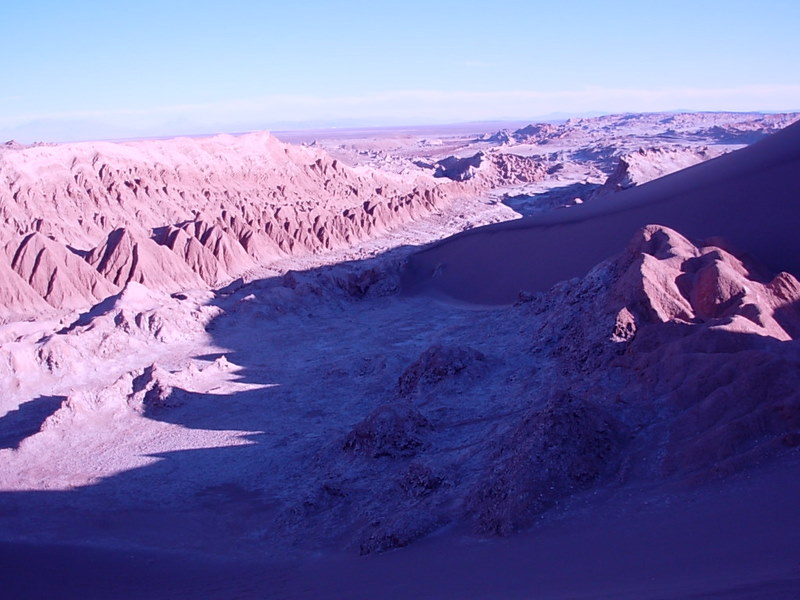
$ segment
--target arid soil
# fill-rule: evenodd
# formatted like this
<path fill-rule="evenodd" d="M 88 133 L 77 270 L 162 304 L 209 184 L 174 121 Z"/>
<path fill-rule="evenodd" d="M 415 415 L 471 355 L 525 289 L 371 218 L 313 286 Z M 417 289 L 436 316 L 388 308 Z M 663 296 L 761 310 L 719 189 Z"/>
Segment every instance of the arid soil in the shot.
<path fill-rule="evenodd" d="M 800 455 L 800 250 L 796 236 L 800 134 L 794 115 L 705 113 L 602 117 L 496 131 L 328 133 L 292 146 L 266 134 L 177 140 L 8 147 L 0 150 L 0 205 L 3 216 L 0 279 L 0 573 L 13 598 L 444 598 L 795 598 L 800 591 L 800 521 L 794 518 Z M 35 576 L 45 563 L 52 578 Z"/>

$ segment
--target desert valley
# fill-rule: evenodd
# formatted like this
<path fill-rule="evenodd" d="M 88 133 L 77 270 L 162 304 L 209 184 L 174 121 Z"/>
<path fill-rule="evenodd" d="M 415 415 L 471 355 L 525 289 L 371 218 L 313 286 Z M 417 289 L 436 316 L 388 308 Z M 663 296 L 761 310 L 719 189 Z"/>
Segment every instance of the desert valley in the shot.
<path fill-rule="evenodd" d="M 0 146 L 0 569 L 8 598 L 796 598 L 800 592 L 800 478 L 800 203 L 800 113 L 625 113 L 557 122 L 278 132 L 124 141 Z"/>

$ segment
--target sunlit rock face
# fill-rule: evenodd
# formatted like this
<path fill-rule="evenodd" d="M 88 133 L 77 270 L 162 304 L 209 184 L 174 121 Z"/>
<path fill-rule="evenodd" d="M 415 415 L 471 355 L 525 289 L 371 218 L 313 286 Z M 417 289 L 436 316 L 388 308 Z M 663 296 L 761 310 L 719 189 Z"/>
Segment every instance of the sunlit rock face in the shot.
<path fill-rule="evenodd" d="M 8 310 L 23 303 L 23 297 L 38 295 L 57 310 L 87 307 L 132 280 L 168 292 L 218 285 L 278 259 L 346 248 L 422 217 L 446 203 L 446 195 L 429 176 L 402 177 L 368 168 L 352 169 L 318 149 L 283 144 L 267 133 L 239 136 L 122 143 L 84 143 L 22 148 L 8 146 L 0 150 L 0 196 L 5 254 L 1 258 L 26 282 L 14 284 L 16 299 L 8 297 Z M 33 302 L 31 315 L 41 308 L 41 302 Z"/>

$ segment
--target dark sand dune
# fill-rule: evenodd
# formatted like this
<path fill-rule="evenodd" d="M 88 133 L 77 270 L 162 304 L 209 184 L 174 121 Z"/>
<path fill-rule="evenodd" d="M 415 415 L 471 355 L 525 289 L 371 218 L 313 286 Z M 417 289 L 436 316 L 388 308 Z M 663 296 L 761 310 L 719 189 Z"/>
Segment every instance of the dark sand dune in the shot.
<path fill-rule="evenodd" d="M 659 179 L 604 200 L 518 221 L 491 225 L 466 232 L 433 245 L 410 258 L 403 276 L 403 288 L 410 293 L 423 293 L 483 304 L 501 304 L 513 302 L 521 291 L 541 291 L 559 281 L 582 275 L 599 262 L 622 249 L 636 230 L 651 223 L 669 226 L 694 239 L 721 238 L 733 249 L 753 256 L 773 270 L 800 273 L 800 236 L 797 228 L 800 221 L 800 124 L 794 124 L 754 145 L 736 152 Z"/>

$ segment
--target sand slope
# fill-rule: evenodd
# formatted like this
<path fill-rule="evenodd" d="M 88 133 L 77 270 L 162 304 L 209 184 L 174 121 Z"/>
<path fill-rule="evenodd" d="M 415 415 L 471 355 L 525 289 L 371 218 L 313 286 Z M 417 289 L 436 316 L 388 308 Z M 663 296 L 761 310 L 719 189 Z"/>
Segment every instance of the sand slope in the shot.
<path fill-rule="evenodd" d="M 402 281 L 408 292 L 425 292 L 471 302 L 494 304 L 513 302 L 521 290 L 544 290 L 556 282 L 586 273 L 593 265 L 620 250 L 636 229 L 652 223 L 673 227 L 694 239 L 722 237 L 738 251 L 751 254 L 775 271 L 800 272 L 800 237 L 796 234 L 800 219 L 800 185 L 796 176 L 800 169 L 800 124 L 795 124 L 752 146 L 623 192 L 600 203 L 589 203 L 566 210 L 513 222 L 487 226 L 458 235 L 419 252 L 410 259 Z"/>

